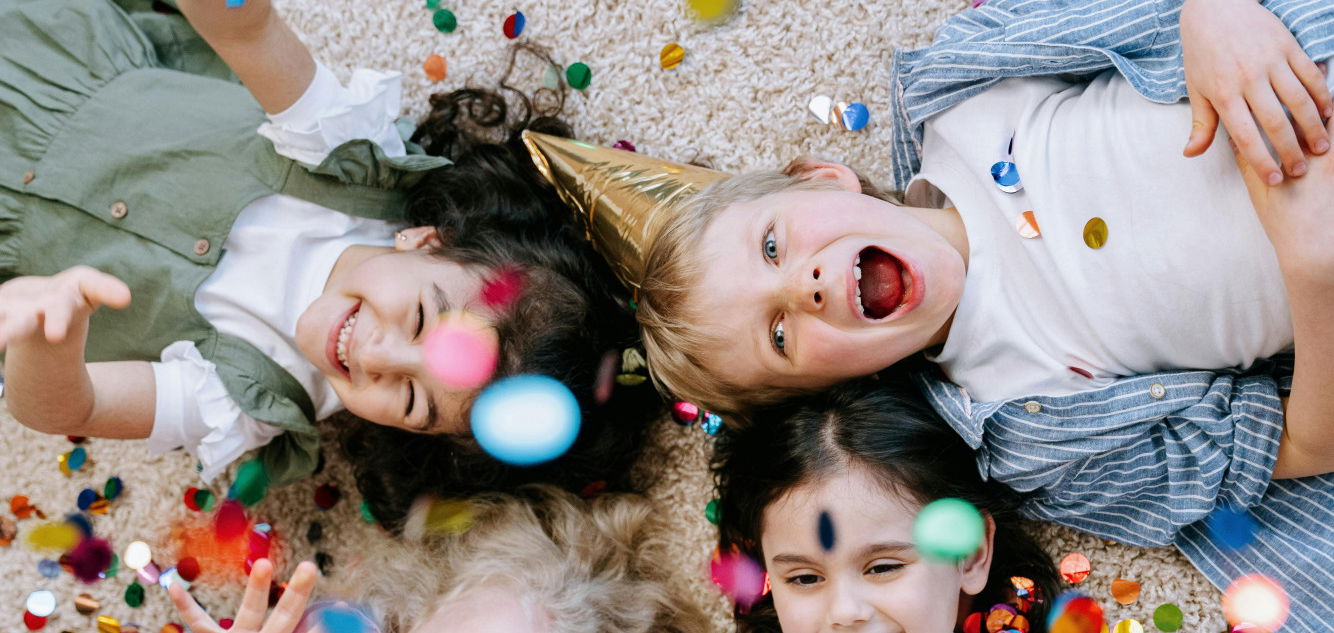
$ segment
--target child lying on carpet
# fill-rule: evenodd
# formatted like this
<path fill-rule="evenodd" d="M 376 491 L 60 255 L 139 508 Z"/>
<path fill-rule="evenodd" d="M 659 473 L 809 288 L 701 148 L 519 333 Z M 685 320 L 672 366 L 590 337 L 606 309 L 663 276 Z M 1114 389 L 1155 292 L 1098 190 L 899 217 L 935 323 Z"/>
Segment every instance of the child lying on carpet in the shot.
<path fill-rule="evenodd" d="M 322 612 L 332 606 L 361 605 L 365 609 L 347 613 L 364 621 L 363 633 L 523 632 L 572 633 L 705 633 L 711 627 L 700 609 L 667 582 L 670 567 L 660 543 L 649 537 L 652 508 L 644 498 L 632 495 L 605 495 L 589 502 L 548 486 L 521 489 L 517 496 L 489 496 L 472 501 L 471 526 L 458 535 L 441 530 L 412 543 L 380 539 L 356 566 L 345 571 L 318 605 L 305 609 L 318 575 L 313 563 L 300 563 L 274 611 L 265 619 L 272 567 L 266 560 L 255 565 L 230 633 L 321 631 Z M 169 592 L 185 623 L 198 633 L 219 633 L 223 630 L 176 584 Z M 410 525 L 425 520 L 420 511 L 408 520 Z"/>
<path fill-rule="evenodd" d="M 184 447 L 198 457 L 204 478 L 213 478 L 246 451 L 260 447 L 270 478 L 281 483 L 308 476 L 319 464 L 316 421 L 344 409 L 366 421 L 346 443 L 375 516 L 392 527 L 416 495 L 434 489 L 460 493 L 536 479 L 576 487 L 620 477 L 634 457 L 643 426 L 624 423 L 656 408 L 656 396 L 620 389 L 595 409 L 594 382 L 604 355 L 637 340 L 621 289 L 570 224 L 560 200 L 535 175 L 506 119 L 505 101 L 490 92 L 464 91 L 432 98 L 433 110 L 409 143 L 398 136 L 399 75 L 362 71 L 345 88 L 312 56 L 264 0 L 229 9 L 222 0 L 189 0 L 179 6 L 244 85 L 180 71 L 211 66 L 194 57 L 172 57 L 196 36 L 179 16 L 139 15 L 165 43 L 154 41 L 109 0 L 0 0 L 0 40 L 6 41 L 0 94 L 0 348 L 5 357 L 7 406 L 18 421 L 47 433 L 147 440 L 154 452 Z M 448 387 L 423 368 L 422 336 L 451 310 L 467 310 L 499 335 L 498 375 L 537 373 L 558 377 L 576 394 L 584 411 L 582 433 L 565 460 L 520 472 L 488 459 L 468 438 L 467 412 L 477 389 Z M 517 273 L 519 293 L 510 303 L 488 304 L 478 295 L 491 279 Z M 520 125 L 568 134 L 565 124 L 525 108 Z M 466 123 L 506 132 L 507 143 L 493 143 L 464 130 Z"/>
<path fill-rule="evenodd" d="M 900 631 L 906 633 L 939 633 L 962 630 L 969 615 L 988 624 L 980 630 L 1046 631 L 1047 611 L 1059 588 L 1054 565 L 1018 519 L 1018 495 L 998 482 L 983 482 L 972 465 L 969 448 L 914 395 L 900 392 L 865 380 L 763 412 L 753 425 L 721 434 L 715 461 L 720 503 L 720 548 L 736 548 L 763 564 L 769 576 L 772 594 L 736 617 L 741 633 L 780 631 L 792 633 L 839 630 Z M 985 528 L 979 549 L 955 563 L 944 562 L 914 544 L 913 521 L 925 504 L 947 497 L 964 499 L 982 512 Z M 1037 595 L 1017 596 L 1015 577 L 1031 581 Z M 1017 613 L 1031 628 L 1009 620 Z M 996 604 L 1008 604 L 1012 610 L 995 609 Z"/>

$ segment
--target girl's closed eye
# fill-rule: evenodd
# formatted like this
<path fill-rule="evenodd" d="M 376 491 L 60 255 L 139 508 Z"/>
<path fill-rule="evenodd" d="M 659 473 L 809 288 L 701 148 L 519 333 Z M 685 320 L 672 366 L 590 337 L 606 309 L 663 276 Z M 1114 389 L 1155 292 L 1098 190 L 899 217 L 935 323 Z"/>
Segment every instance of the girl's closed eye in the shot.
<path fill-rule="evenodd" d="M 424 305 L 419 301 L 417 313 L 417 321 L 413 339 L 415 340 L 420 337 L 424 329 Z"/>
<path fill-rule="evenodd" d="M 819 575 L 813 574 L 798 574 L 785 579 L 785 583 L 798 587 L 809 587 L 819 583 L 822 579 Z"/>
<path fill-rule="evenodd" d="M 865 574 L 875 576 L 887 576 L 895 573 L 904 568 L 904 564 L 900 563 L 881 562 L 877 562 L 868 567 Z"/>

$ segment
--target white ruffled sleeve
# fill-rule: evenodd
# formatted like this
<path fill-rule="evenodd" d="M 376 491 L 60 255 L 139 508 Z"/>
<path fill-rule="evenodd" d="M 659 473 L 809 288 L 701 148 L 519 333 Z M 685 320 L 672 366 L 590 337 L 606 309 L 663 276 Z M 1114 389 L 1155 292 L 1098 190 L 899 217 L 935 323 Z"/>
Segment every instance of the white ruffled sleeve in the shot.
<path fill-rule="evenodd" d="M 264 445 L 283 432 L 280 428 L 258 421 L 245 414 L 229 395 L 213 363 L 204 359 L 191 341 L 176 341 L 162 352 L 161 362 L 152 363 L 156 384 L 156 399 L 154 425 L 148 440 L 148 449 L 156 454 L 182 447 L 196 457 L 202 466 L 201 477 L 207 482 L 224 471 L 228 465 L 246 452 Z"/>
<path fill-rule="evenodd" d="M 406 148 L 395 124 L 401 105 L 402 73 L 356 69 L 347 87 L 343 86 L 328 68 L 318 61 L 316 73 L 305 93 L 289 108 L 280 113 L 269 115 L 269 122 L 260 125 L 258 133 L 273 142 L 277 153 L 311 166 L 320 165 L 332 150 L 350 140 L 367 139 L 373 141 L 390 157 L 406 156 Z"/>

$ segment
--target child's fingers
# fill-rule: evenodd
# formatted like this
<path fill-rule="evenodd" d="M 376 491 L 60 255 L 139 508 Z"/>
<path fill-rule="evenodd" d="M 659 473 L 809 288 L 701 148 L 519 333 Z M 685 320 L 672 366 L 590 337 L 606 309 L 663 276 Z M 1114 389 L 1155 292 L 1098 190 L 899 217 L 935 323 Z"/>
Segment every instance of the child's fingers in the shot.
<path fill-rule="evenodd" d="M 268 604 L 268 598 L 273 569 L 272 564 L 268 559 L 261 558 L 253 563 L 243 598 L 234 620 L 233 630 L 244 632 L 258 631 L 263 624 Z"/>
<path fill-rule="evenodd" d="M 1292 70 L 1312 99 L 1318 111 L 1323 118 L 1329 118 L 1334 117 L 1334 100 L 1327 85 L 1324 64 L 1314 62 L 1301 50 L 1296 50 L 1289 58 L 1289 64 Z"/>
<path fill-rule="evenodd" d="M 45 339 L 50 343 L 59 343 L 64 341 L 71 323 L 82 306 L 82 300 L 76 297 L 62 296 L 54 296 L 47 299 L 46 304 L 42 312 L 43 327 Z"/>
<path fill-rule="evenodd" d="M 314 587 L 318 579 L 318 569 L 315 564 L 304 560 L 298 566 L 263 629 L 262 633 L 291 633 L 299 623 Z"/>
<path fill-rule="evenodd" d="M 1297 76 L 1287 75 L 1271 79 L 1273 89 L 1279 98 L 1291 113 L 1295 127 L 1301 132 L 1301 139 L 1305 141 L 1305 146 L 1315 154 L 1322 154 L 1329 150 L 1329 138 L 1316 103 Z"/>
<path fill-rule="evenodd" d="M 169 595 L 177 611 L 187 626 L 197 633 L 217 633 L 220 629 L 206 613 L 178 583 L 172 583 L 168 589 Z"/>
<path fill-rule="evenodd" d="M 1188 142 L 1183 152 L 1183 156 L 1190 157 L 1197 156 L 1205 152 L 1213 142 L 1216 133 L 1218 122 L 1218 115 L 1212 104 L 1204 97 L 1196 93 L 1193 89 L 1189 89 L 1190 94 L 1189 98 L 1192 114 L 1192 128 Z"/>
<path fill-rule="evenodd" d="M 35 314 L 29 312 L 11 313 L 0 324 L 0 349 L 4 349 L 11 342 L 27 336 L 36 331 L 38 327 L 38 321 Z"/>
<path fill-rule="evenodd" d="M 77 278 L 78 287 L 80 292 L 91 307 L 95 308 L 102 305 L 119 309 L 129 305 L 131 298 L 130 290 L 127 284 L 113 276 L 91 268 L 80 272 Z"/>
<path fill-rule="evenodd" d="M 1277 164 L 1270 155 L 1252 116 L 1251 111 L 1243 100 L 1234 100 L 1223 106 L 1220 110 L 1221 119 L 1231 138 L 1241 155 L 1265 182 L 1275 185 L 1283 180 Z"/>
<path fill-rule="evenodd" d="M 1247 160 L 1237 145 L 1229 138 L 1229 144 L 1233 151 L 1233 156 L 1254 207 L 1259 213 L 1267 207 L 1267 202 L 1269 187 Z"/>
<path fill-rule="evenodd" d="M 1254 87 L 1246 93 L 1246 99 L 1255 121 L 1259 123 L 1287 175 L 1298 177 L 1305 174 L 1307 167 L 1305 157 L 1292 122 L 1288 117 L 1272 85 L 1266 82 Z M 1248 155 L 1248 159 L 1258 165 L 1254 155 Z M 1267 149 L 1261 144 L 1258 150 L 1267 153 Z"/>

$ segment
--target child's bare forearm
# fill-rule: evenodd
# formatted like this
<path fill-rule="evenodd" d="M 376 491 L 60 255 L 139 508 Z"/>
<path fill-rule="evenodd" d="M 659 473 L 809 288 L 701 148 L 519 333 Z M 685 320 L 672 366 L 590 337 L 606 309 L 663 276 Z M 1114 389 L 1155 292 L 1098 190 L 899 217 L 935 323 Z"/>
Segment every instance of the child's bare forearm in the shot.
<path fill-rule="evenodd" d="M 241 7 L 228 8 L 224 0 L 179 0 L 180 9 L 199 33 L 228 65 L 267 113 L 273 114 L 285 110 L 298 100 L 309 85 L 315 73 L 315 61 L 306 47 L 273 9 L 269 0 L 246 0 Z"/>
<path fill-rule="evenodd" d="M 59 343 L 49 343 L 37 335 L 26 341 L 15 341 L 8 346 L 6 357 L 6 402 L 14 418 L 24 425 L 39 431 L 56 434 L 78 435 L 93 411 L 94 403 L 94 391 L 84 360 L 84 351 L 87 326 L 86 322 L 71 327 L 65 340 Z"/>
<path fill-rule="evenodd" d="M 1334 308 L 1334 281 L 1311 279 L 1304 275 L 1288 274 L 1286 278 L 1293 320 L 1295 363 L 1291 395 L 1285 400 L 1285 423 L 1274 473 L 1275 479 L 1316 475 L 1334 471 L 1334 329 L 1328 316 Z"/>

